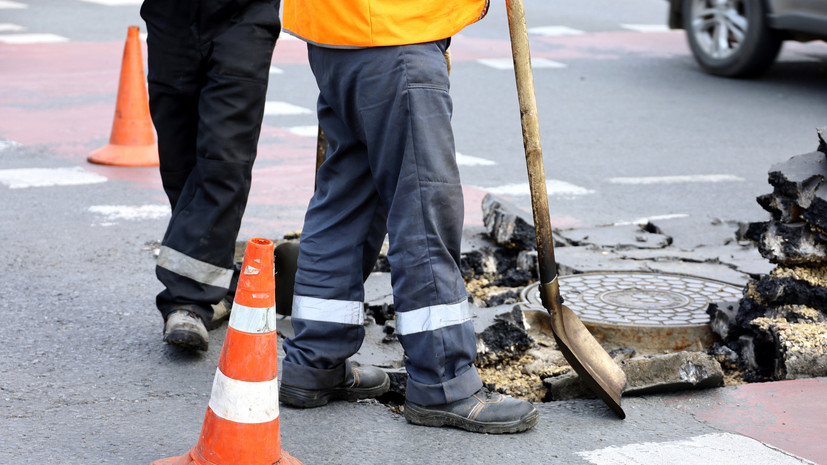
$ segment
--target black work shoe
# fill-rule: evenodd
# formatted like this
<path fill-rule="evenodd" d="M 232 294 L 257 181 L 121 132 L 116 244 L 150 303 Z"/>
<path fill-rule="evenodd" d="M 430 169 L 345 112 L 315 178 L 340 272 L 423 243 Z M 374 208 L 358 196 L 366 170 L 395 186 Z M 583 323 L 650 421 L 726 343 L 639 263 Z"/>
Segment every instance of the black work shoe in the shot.
<path fill-rule="evenodd" d="M 184 310 L 176 310 L 167 317 L 165 324 L 163 340 L 168 343 L 190 349 L 207 351 L 208 347 L 209 336 L 207 330 L 200 317 L 194 313 Z"/>
<path fill-rule="evenodd" d="M 353 367 L 351 373 L 342 385 L 324 389 L 306 389 L 281 383 L 279 394 L 279 398 L 281 402 L 292 407 L 309 408 L 325 405 L 332 399 L 337 399 L 353 401 L 377 397 L 389 391 L 390 383 L 388 375 L 381 369 L 374 367 L 368 366 L 364 367 Z"/>
<path fill-rule="evenodd" d="M 470 397 L 446 404 L 431 406 L 423 406 L 410 402 L 406 402 L 404 408 L 404 415 L 408 421 L 414 424 L 428 426 L 452 426 L 473 432 L 498 434 L 523 432 L 538 424 L 539 414 L 535 407 L 529 402 L 507 396 L 482 388 Z"/>

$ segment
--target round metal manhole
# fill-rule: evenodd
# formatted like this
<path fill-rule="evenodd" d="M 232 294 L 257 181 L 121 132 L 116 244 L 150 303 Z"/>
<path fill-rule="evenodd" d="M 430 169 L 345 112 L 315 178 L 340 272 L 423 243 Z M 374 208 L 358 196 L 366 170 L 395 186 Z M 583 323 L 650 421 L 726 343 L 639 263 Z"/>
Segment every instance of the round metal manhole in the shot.
<path fill-rule="evenodd" d="M 647 349 L 682 350 L 699 345 L 705 347 L 713 343 L 716 338 L 709 327 L 709 316 L 706 312 L 710 303 L 736 302 L 741 299 L 743 292 L 741 287 L 720 281 L 698 277 L 678 274 L 635 272 L 593 272 L 559 277 L 560 292 L 567 306 L 576 313 L 584 324 L 601 342 Z M 542 306 L 538 283 L 523 289 L 522 300 L 530 304 Z"/>

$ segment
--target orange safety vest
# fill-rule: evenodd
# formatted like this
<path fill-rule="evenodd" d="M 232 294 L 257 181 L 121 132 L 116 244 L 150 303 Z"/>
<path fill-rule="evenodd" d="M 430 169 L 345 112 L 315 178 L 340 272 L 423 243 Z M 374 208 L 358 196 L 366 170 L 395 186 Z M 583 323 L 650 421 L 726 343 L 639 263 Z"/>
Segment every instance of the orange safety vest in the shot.
<path fill-rule="evenodd" d="M 427 42 L 444 39 L 454 35 L 465 27 L 483 18 L 488 10 L 489 0 L 283 0 L 283 27 L 285 31 L 308 42 L 323 46 L 346 48 L 401 45 Z"/>

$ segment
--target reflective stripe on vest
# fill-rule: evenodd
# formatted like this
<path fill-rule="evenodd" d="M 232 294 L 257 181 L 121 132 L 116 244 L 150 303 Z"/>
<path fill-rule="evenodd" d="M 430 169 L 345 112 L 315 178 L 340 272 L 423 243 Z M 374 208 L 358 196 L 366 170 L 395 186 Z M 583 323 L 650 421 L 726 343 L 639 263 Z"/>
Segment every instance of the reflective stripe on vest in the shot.
<path fill-rule="evenodd" d="M 161 246 L 157 262 L 157 266 L 200 283 L 212 286 L 228 289 L 231 283 L 233 273 L 233 269 L 226 269 L 198 260 L 166 246 Z"/>
<path fill-rule="evenodd" d="M 410 311 L 396 313 L 396 333 L 403 336 L 428 331 L 433 331 L 438 329 L 460 324 L 470 320 L 472 316 L 470 310 L 467 300 L 460 302 L 461 303 L 429 306 Z"/>
<path fill-rule="evenodd" d="M 285 0 L 283 10 L 283 30 L 308 42 L 323 46 L 347 48 L 402 45 L 429 42 L 451 37 L 467 26 L 483 18 L 488 10 L 489 0 Z"/>

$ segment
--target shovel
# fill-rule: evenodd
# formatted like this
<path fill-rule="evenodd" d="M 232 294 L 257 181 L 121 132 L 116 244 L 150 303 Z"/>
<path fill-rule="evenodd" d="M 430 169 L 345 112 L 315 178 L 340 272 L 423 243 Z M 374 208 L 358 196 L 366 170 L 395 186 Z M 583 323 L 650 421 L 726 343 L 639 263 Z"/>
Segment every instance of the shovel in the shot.
<path fill-rule="evenodd" d="M 574 312 L 564 305 L 559 289 L 558 274 L 554 253 L 540 137 L 538 116 L 523 2 L 522 0 L 506 0 L 507 10 L 518 97 L 520 106 L 522 130 L 531 196 L 537 244 L 540 278 L 540 295 L 544 306 L 550 315 L 552 332 L 559 348 L 567 361 L 591 390 L 609 406 L 622 420 L 626 414 L 621 407 L 621 396 L 626 384 L 626 378 L 624 373 L 591 334 Z"/>

